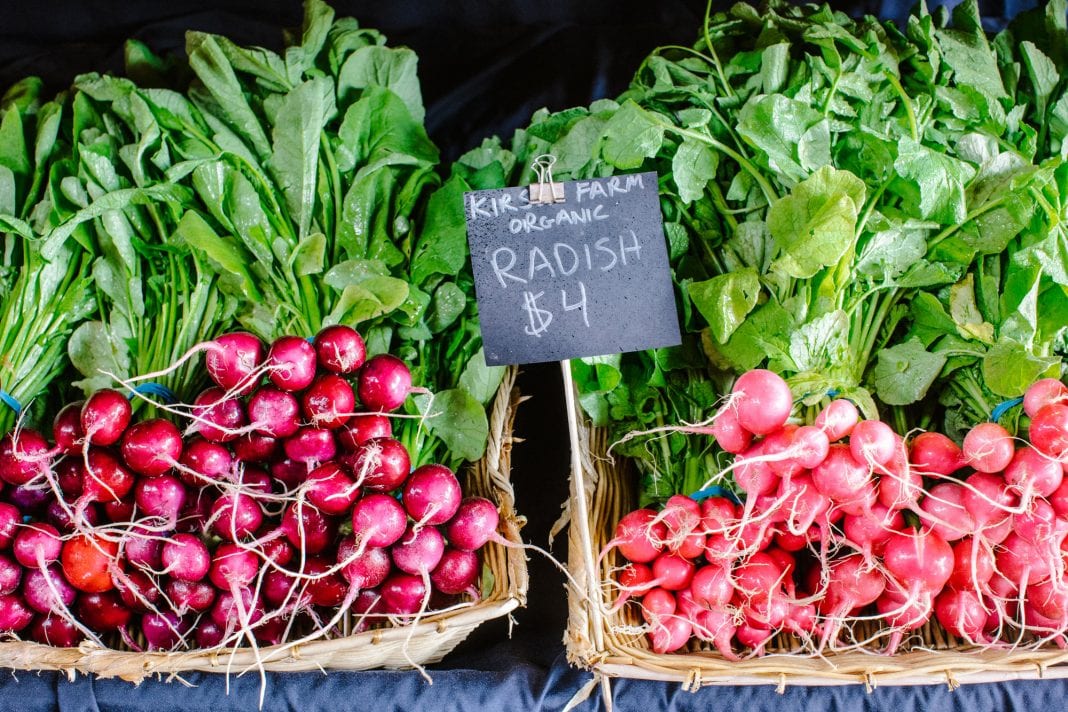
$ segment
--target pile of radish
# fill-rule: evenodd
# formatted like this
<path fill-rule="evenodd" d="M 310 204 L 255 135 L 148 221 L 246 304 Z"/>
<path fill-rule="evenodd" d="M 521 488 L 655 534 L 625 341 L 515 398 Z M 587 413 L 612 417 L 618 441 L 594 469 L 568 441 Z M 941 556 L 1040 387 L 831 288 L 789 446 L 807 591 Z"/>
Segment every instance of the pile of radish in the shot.
<path fill-rule="evenodd" d="M 735 462 L 710 478 L 710 486 L 729 474 L 745 498 L 672 496 L 660 511 L 640 509 L 623 516 L 601 557 L 617 549 L 624 559 L 612 583 L 616 607 L 638 606 L 653 651 L 666 653 L 686 648 L 693 639 L 713 645 L 726 659 L 762 655 L 774 635 L 792 634 L 809 653 L 860 648 L 892 654 L 918 629 L 933 619 L 951 634 L 975 646 L 1068 645 L 1068 541 L 1068 387 L 1054 379 L 1039 380 L 1027 392 L 1022 405 L 1030 421 L 1026 439 L 1015 438 L 994 421 L 971 428 L 961 446 L 942 434 L 926 432 L 903 437 L 879 420 L 862 420 L 851 402 L 833 399 L 809 425 L 792 422 L 793 397 L 784 379 L 764 369 L 744 373 L 708 428 L 687 426 L 686 432 L 708 432 Z"/>
<path fill-rule="evenodd" d="M 286 336 L 266 346 L 248 333 L 229 333 L 197 348 L 213 384 L 188 405 L 155 405 L 172 418 L 133 419 L 130 400 L 118 390 L 100 390 L 58 412 L 50 442 L 40 432 L 20 427 L 0 439 L 0 478 L 5 484 L 0 508 L 0 631 L 56 646 L 73 646 L 86 639 L 113 645 L 120 639 L 133 650 L 166 650 L 284 643 L 345 634 L 384 621 L 410 623 L 426 613 L 478 598 L 482 569 L 478 550 L 489 540 L 499 541 L 497 508 L 485 498 L 463 497 L 457 476 L 445 466 L 429 464 L 412 469 L 408 451 L 392 434 L 391 419 L 413 389 L 408 366 L 390 354 L 367 358 L 362 337 L 348 326 L 330 326 L 311 340 Z"/>

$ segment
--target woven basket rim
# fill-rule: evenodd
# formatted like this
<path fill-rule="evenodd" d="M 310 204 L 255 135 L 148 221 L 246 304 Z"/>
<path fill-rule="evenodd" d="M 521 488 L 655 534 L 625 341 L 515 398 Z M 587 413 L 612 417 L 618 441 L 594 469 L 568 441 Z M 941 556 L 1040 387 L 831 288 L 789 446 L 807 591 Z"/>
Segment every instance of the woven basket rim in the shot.
<path fill-rule="evenodd" d="M 249 647 L 168 652 L 139 652 L 107 648 L 88 641 L 75 648 L 60 648 L 17 639 L 0 643 L 0 666 L 21 670 L 60 670 L 71 676 L 78 672 L 125 679 L 136 683 L 151 675 L 164 674 L 175 678 L 188 671 L 239 673 L 252 668 L 266 671 L 351 670 L 416 667 L 439 661 L 481 623 L 503 616 L 524 605 L 529 582 L 526 560 L 522 549 L 489 543 L 484 550 L 484 563 L 493 575 L 493 588 L 485 598 L 469 605 L 426 616 L 416 625 L 379 628 L 333 639 L 318 639 L 294 645 L 265 646 L 256 650 Z M 526 520 L 516 513 L 514 491 L 510 479 L 514 420 L 518 406 L 524 399 L 516 385 L 517 368 L 508 368 L 493 403 L 489 418 L 489 434 L 485 456 L 470 467 L 464 481 L 465 494 L 479 494 L 498 503 L 501 535 L 510 542 L 522 544 L 519 532 Z"/>
<path fill-rule="evenodd" d="M 598 543 L 610 540 L 617 518 L 634 507 L 633 474 L 625 472 L 625 462 L 606 457 L 607 430 L 593 426 L 578 406 L 576 385 L 565 367 L 565 396 L 571 406 L 573 459 L 569 504 L 569 572 L 583 587 L 568 583 L 568 623 L 564 641 L 570 662 L 605 676 L 680 682 L 690 690 L 706 685 L 776 685 L 780 690 L 789 685 L 865 685 L 869 690 L 881 685 L 947 684 L 951 688 L 967 683 L 1007 679 L 1068 678 L 1068 651 L 1052 646 L 1011 650 L 966 648 L 933 621 L 919 631 L 925 643 L 951 649 L 928 650 L 916 649 L 891 656 L 857 651 L 827 653 L 822 657 L 778 653 L 731 663 L 716 652 L 700 650 L 667 654 L 652 653 L 643 635 L 621 635 L 609 623 L 620 619 L 608 610 L 611 602 L 602 583 L 612 555 L 599 565 L 593 563 L 600 550 Z"/>

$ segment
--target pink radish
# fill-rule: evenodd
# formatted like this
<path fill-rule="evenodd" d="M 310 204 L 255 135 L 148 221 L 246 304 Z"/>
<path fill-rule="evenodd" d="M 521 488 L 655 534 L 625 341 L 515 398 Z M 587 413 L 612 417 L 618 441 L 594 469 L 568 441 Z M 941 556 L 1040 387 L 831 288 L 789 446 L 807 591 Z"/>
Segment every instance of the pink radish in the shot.
<path fill-rule="evenodd" d="M 403 616 L 410 616 L 418 613 L 423 606 L 429 593 L 421 577 L 402 573 L 394 573 L 383 582 L 380 588 L 384 610 L 388 613 Z"/>
<path fill-rule="evenodd" d="M 719 445 L 724 451 L 734 454 L 738 454 L 746 450 L 751 444 L 753 435 L 740 425 L 735 411 L 727 407 L 714 418 L 711 428 L 711 433 Z"/>
<path fill-rule="evenodd" d="M 354 393 L 349 383 L 339 376 L 331 374 L 327 374 L 318 377 L 311 385 L 302 397 L 302 408 L 305 417 L 318 427 L 326 429 L 336 429 L 342 427 L 350 418 L 356 406 Z"/>
<path fill-rule="evenodd" d="M 443 465 L 431 464 L 419 467 L 408 477 L 403 490 L 403 503 L 408 514 L 419 523 L 436 526 L 445 523 L 456 514 L 461 502 L 462 494 L 459 483 L 454 473 Z"/>
<path fill-rule="evenodd" d="M 302 391 L 310 385 L 315 377 L 317 360 L 315 348 L 305 339 L 295 336 L 284 336 L 275 340 L 271 345 L 267 355 L 267 365 L 271 382 L 281 389 L 292 392 Z"/>
<path fill-rule="evenodd" d="M 1005 469 L 1004 474 L 1005 481 L 1021 491 L 1025 502 L 1029 499 L 1029 495 L 1033 494 L 1042 497 L 1049 497 L 1061 484 L 1064 477 L 1064 471 L 1060 463 L 1042 454 L 1034 448 L 1025 446 L 1017 450 L 1012 460 Z"/>
<path fill-rule="evenodd" d="M 346 470 L 340 465 L 335 462 L 327 462 L 308 474 L 305 494 L 310 503 L 325 513 L 330 515 L 339 516 L 349 511 L 359 497 L 359 489 Z"/>
<path fill-rule="evenodd" d="M 856 407 L 851 401 L 843 399 L 837 399 L 830 402 L 817 416 L 814 422 L 815 427 L 819 428 L 825 432 L 829 441 L 836 442 L 850 435 L 859 419 L 859 412 Z"/>
<path fill-rule="evenodd" d="M 1023 407 L 1027 416 L 1033 419 L 1038 412 L 1044 407 L 1051 404 L 1061 404 L 1068 403 L 1068 387 L 1056 378 L 1045 378 L 1033 383 L 1024 394 Z"/>
<path fill-rule="evenodd" d="M 1068 457 L 1068 404 L 1058 402 L 1044 406 L 1033 416 L 1029 431 L 1029 436 L 1033 447 L 1043 454 L 1063 463 Z"/>
<path fill-rule="evenodd" d="M 350 452 L 357 450 L 359 446 L 374 438 L 390 438 L 392 434 L 392 426 L 388 416 L 377 413 L 357 413 L 344 424 L 337 432 L 338 442 L 345 451 Z"/>
<path fill-rule="evenodd" d="M 139 474 L 149 477 L 161 475 L 171 470 L 182 454 L 183 443 L 180 431 L 174 424 L 166 420 L 156 418 L 147 420 L 131 425 L 122 436 L 121 448 L 123 459 L 129 468 Z"/>
<path fill-rule="evenodd" d="M 849 446 L 837 444 L 830 447 L 826 459 L 812 470 L 813 481 L 817 489 L 824 495 L 837 502 L 843 502 L 856 498 L 871 481 L 871 470 L 869 466 L 858 462 L 852 455 Z"/>
<path fill-rule="evenodd" d="M 767 435 L 782 427 L 789 417 L 793 402 L 793 397 L 787 384 L 780 376 L 768 370 L 756 369 L 742 374 L 736 381 L 732 389 L 730 404 L 736 413 L 739 425 L 755 435 Z"/>
<path fill-rule="evenodd" d="M 620 593 L 612 607 L 612 610 L 618 610 L 633 595 L 639 595 L 644 593 L 655 586 L 652 569 L 644 564 L 628 563 L 618 574 Z"/>
<path fill-rule="evenodd" d="M 919 433 L 912 441 L 909 450 L 910 463 L 923 472 L 944 475 L 950 475 L 965 466 L 965 459 L 961 450 L 951 439 L 941 433 L 929 432 Z"/>
<path fill-rule="evenodd" d="M 425 526 L 416 531 L 410 525 L 402 536 L 393 546 L 390 551 L 394 565 L 401 571 L 414 575 L 428 574 L 438 566 L 445 549 L 445 540 L 435 527 Z"/>
<path fill-rule="evenodd" d="M 312 505 L 297 502 L 287 506 L 283 513 L 279 527 L 291 545 L 309 554 L 320 554 L 334 543 L 338 528 L 338 521 L 327 516 Z M 353 511 L 354 521 L 356 516 L 356 507 Z"/>
<path fill-rule="evenodd" d="M 132 414 L 132 409 L 127 397 L 112 389 L 102 389 L 92 394 L 85 402 L 81 411 L 81 426 L 88 444 L 103 446 L 112 445 L 119 441 L 130 422 Z"/>
<path fill-rule="evenodd" d="M 362 553 L 358 553 L 358 547 L 352 537 L 346 537 L 338 546 L 338 563 L 344 565 L 341 572 L 345 579 L 357 590 L 377 587 L 388 575 L 392 567 L 392 562 L 389 552 L 384 548 L 366 548 Z"/>
<path fill-rule="evenodd" d="M 437 567 L 432 571 L 430 576 L 433 587 L 442 593 L 449 595 L 457 595 L 466 593 L 477 600 L 480 596 L 477 586 L 480 572 L 477 554 L 473 552 L 447 547 Z"/>
<path fill-rule="evenodd" d="M 209 441 L 219 443 L 230 442 L 239 436 L 241 428 L 246 425 L 246 415 L 240 402 L 234 398 L 228 398 L 222 389 L 213 387 L 205 390 L 196 397 L 192 411 L 195 419 L 190 429 Z"/>
<path fill-rule="evenodd" d="M 402 537 L 407 525 L 406 511 L 397 500 L 385 494 L 371 494 L 358 501 L 353 508 L 352 515 L 353 534 L 361 544 L 372 547 L 389 547 Z"/>
<path fill-rule="evenodd" d="M 884 465 L 894 457 L 896 444 L 895 435 L 891 428 L 880 420 L 863 420 L 856 424 L 851 433 L 849 445 L 851 454 L 856 461 L 862 463 Z"/>
<path fill-rule="evenodd" d="M 953 482 L 944 482 L 932 487 L 928 495 L 921 504 L 921 511 L 917 513 L 931 527 L 929 528 L 948 542 L 954 541 L 975 532 L 977 527 L 976 522 L 963 504 L 965 489 L 960 484 Z"/>
<path fill-rule="evenodd" d="M 43 473 L 51 465 L 47 440 L 38 432 L 27 428 L 8 433 L 0 439 L 0 479 L 12 485 L 22 485 L 30 482 Z"/>
<path fill-rule="evenodd" d="M 354 373 L 363 365 L 366 355 L 366 349 L 363 339 L 356 330 L 344 325 L 334 325 L 323 328 L 315 337 L 314 343 L 319 365 L 329 372 L 342 375 L 350 375 Z"/>
<path fill-rule="evenodd" d="M 57 450 L 64 454 L 80 454 L 84 445 L 85 436 L 81 426 L 81 410 L 85 401 L 75 401 L 66 405 L 58 412 L 53 421 L 53 437 Z"/>
<path fill-rule="evenodd" d="M 249 398 L 247 406 L 249 420 L 257 433 L 274 438 L 287 438 L 299 431 L 301 411 L 299 401 L 289 392 L 269 384 L 258 389 Z"/>
<path fill-rule="evenodd" d="M 408 451 L 400 441 L 392 438 L 374 438 L 363 443 L 353 454 L 342 457 L 342 462 L 351 469 L 357 481 L 369 490 L 377 492 L 390 492 L 403 484 L 410 472 L 410 460 Z"/>
<path fill-rule="evenodd" d="M 969 588 L 976 590 L 981 590 L 988 584 L 994 573 L 995 560 L 992 545 L 984 539 L 973 537 L 967 537 L 957 542 L 953 547 L 954 563 L 951 575 L 947 582 L 950 586 L 958 589 Z"/>
<path fill-rule="evenodd" d="M 264 513 L 260 504 L 250 495 L 236 492 L 227 492 L 217 498 L 211 508 L 212 530 L 225 540 L 236 541 L 255 535 L 262 525 L 264 518 Z"/>
<path fill-rule="evenodd" d="M 938 621 L 950 634 L 970 642 L 981 642 L 985 640 L 984 629 L 987 618 L 987 612 L 978 593 L 968 589 L 948 589 L 939 595 L 935 602 L 935 614 Z"/>
<path fill-rule="evenodd" d="M 202 580 L 207 574 L 211 565 L 211 559 L 207 547 L 197 538 L 190 534 L 180 533 L 174 535 L 162 545 L 161 559 L 166 571 L 174 578 L 192 582 Z"/>
<path fill-rule="evenodd" d="M 616 527 L 613 539 L 606 544 L 601 554 L 602 558 L 611 548 L 618 547 L 622 555 L 629 561 L 639 563 L 651 563 L 659 554 L 663 548 L 667 530 L 655 511 L 648 509 L 641 509 L 630 512 L 622 517 Z M 448 537 L 453 541 L 452 533 L 448 532 Z"/>
<path fill-rule="evenodd" d="M 1015 452 L 1015 447 L 1011 435 L 1001 426 L 991 421 L 974 426 L 965 437 L 962 450 L 967 464 L 980 472 L 992 473 L 1002 471 L 1011 461 Z"/>
<path fill-rule="evenodd" d="M 487 499 L 479 497 L 469 497 L 462 500 L 453 518 L 445 524 L 444 533 L 452 546 L 462 550 L 471 551 L 477 550 L 490 541 L 506 546 L 513 546 L 512 542 L 507 541 L 497 533 L 499 522 L 499 514 L 496 505 Z M 617 529 L 617 537 L 623 523 L 622 519 Z M 645 563 L 651 561 L 656 555 L 655 552 Z M 621 550 L 625 557 L 626 553 L 621 543 Z M 661 522 L 657 527 L 664 528 Z"/>

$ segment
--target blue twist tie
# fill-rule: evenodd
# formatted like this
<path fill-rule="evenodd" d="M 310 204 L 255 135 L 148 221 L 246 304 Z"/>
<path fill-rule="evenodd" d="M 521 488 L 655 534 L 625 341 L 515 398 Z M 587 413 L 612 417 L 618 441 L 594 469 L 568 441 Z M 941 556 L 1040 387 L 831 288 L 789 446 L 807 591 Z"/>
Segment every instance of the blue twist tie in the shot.
<path fill-rule="evenodd" d="M 178 399 L 176 394 L 169 388 L 159 383 L 149 382 L 136 386 L 133 391 L 142 395 L 150 395 L 159 397 L 168 405 L 176 403 Z"/>
<path fill-rule="evenodd" d="M 1023 403 L 1023 397 L 1018 397 L 998 404 L 991 413 L 991 420 L 995 422 L 999 421 L 1002 416 L 1009 410 L 1014 407 Z"/>
<path fill-rule="evenodd" d="M 718 485 L 714 485 L 695 492 L 689 497 L 697 502 L 714 496 L 725 497 L 737 504 L 742 501 L 734 493 Z"/>
<path fill-rule="evenodd" d="M 832 388 L 828 390 L 826 394 L 828 397 L 835 398 L 840 394 L 839 390 L 835 388 Z"/>
<path fill-rule="evenodd" d="M 23 409 L 22 406 L 16 398 L 4 390 L 0 389 L 0 400 L 10 408 L 17 414 L 20 414 Z"/>
<path fill-rule="evenodd" d="M 305 341 L 306 340 L 309 343 L 314 345 L 315 341 L 315 337 L 313 336 L 311 337 L 306 337 Z"/>

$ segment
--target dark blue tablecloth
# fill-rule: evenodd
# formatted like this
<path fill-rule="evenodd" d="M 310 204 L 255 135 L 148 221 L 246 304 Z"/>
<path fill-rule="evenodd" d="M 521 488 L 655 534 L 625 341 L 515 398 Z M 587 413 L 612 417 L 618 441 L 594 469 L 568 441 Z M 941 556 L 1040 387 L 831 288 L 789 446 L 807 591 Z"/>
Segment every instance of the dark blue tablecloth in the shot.
<path fill-rule="evenodd" d="M 382 29 L 394 43 L 409 45 L 419 53 L 429 132 L 449 160 L 493 133 L 508 136 L 542 105 L 557 109 L 620 93 L 643 57 L 658 44 L 691 43 L 704 11 L 705 0 L 458 0 L 332 1 L 339 15 L 356 15 L 364 25 Z M 516 613 L 512 638 L 506 620 L 484 624 L 442 663 L 431 667 L 432 685 L 414 671 L 343 672 L 267 675 L 264 710 L 561 710 L 592 677 L 567 665 L 561 642 L 566 621 L 563 577 L 550 563 L 535 557 L 531 562 L 530 606 Z M 300 24 L 299 0 L 37 0 L 5 4 L 0 21 L 0 89 L 30 73 L 42 75 L 53 89 L 62 88 L 77 72 L 121 69 L 123 39 L 134 35 L 162 53 L 181 48 L 184 29 L 224 32 L 242 44 L 278 45 L 279 27 Z M 1064 711 L 1068 681 L 1029 681 L 965 686 L 951 693 L 945 685 L 880 688 L 868 695 L 863 687 L 789 688 L 780 696 L 773 687 L 711 687 L 691 694 L 679 685 L 624 680 L 613 683 L 615 710 L 682 710 L 826 712 L 869 710 L 912 712 L 1001 710 Z M 188 674 L 180 681 L 148 680 L 137 686 L 117 680 L 0 670 L 0 710 L 164 712 L 256 710 L 261 687 L 256 675 L 228 679 L 216 674 Z M 523 406 L 515 429 L 527 442 L 514 449 L 514 478 L 519 510 L 530 518 L 526 538 L 542 545 L 566 495 L 567 445 L 558 368 L 550 365 L 526 367 L 519 386 L 536 397 Z M 837 8 L 898 18 L 907 14 L 908 0 L 832 0 Z M 1035 0 L 988 0 L 982 3 L 985 15 L 996 17 L 1033 6 Z M 599 688 L 578 709 L 591 712 L 602 706 Z M 565 542 L 557 542 L 556 556 L 566 559 Z"/>

